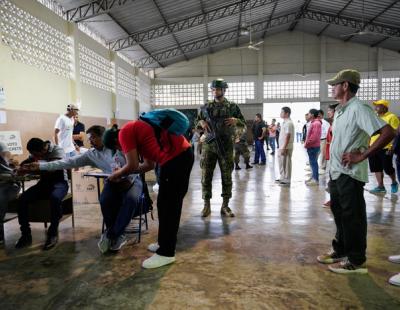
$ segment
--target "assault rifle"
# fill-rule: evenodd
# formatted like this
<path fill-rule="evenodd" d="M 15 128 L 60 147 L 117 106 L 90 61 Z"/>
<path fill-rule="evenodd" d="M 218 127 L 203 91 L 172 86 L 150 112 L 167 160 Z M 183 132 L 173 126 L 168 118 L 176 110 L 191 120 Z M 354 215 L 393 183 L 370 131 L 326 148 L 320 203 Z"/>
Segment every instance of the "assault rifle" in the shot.
<path fill-rule="evenodd" d="M 216 130 L 215 122 L 213 118 L 212 119 L 208 110 L 210 109 L 205 106 L 201 108 L 201 109 L 206 118 L 206 120 L 208 124 L 211 131 L 207 133 L 207 136 L 204 142 L 207 144 L 209 144 L 215 141 L 217 147 L 217 151 L 222 159 L 223 158 L 224 158 L 226 154 L 225 150 L 219 136 L 217 135 Z"/>

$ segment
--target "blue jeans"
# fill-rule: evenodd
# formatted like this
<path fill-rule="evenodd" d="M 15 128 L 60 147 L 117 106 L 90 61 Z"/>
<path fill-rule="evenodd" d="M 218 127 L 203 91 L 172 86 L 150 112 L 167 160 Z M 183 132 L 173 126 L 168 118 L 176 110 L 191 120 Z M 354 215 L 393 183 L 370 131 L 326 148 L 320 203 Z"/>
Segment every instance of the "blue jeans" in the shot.
<path fill-rule="evenodd" d="M 271 147 L 272 152 L 275 152 L 275 145 L 276 137 L 269 137 L 269 143 Z"/>
<path fill-rule="evenodd" d="M 313 147 L 311 148 L 307 148 L 307 154 L 308 152 L 310 166 L 312 170 L 312 178 L 317 181 L 319 181 L 318 162 L 318 156 L 320 149 L 320 147 Z"/>
<path fill-rule="evenodd" d="M 51 208 L 51 222 L 47 234 L 50 236 L 55 236 L 58 232 L 59 221 L 62 216 L 62 201 L 68 191 L 68 182 L 64 180 L 52 183 L 40 181 L 35 185 L 29 188 L 23 193 L 21 195 L 18 202 L 18 218 L 20 226 L 20 229 L 23 235 L 30 235 L 31 233 L 28 215 L 28 210 L 29 204 L 41 199 L 49 199 Z"/>
<path fill-rule="evenodd" d="M 137 176 L 134 180 L 134 184 L 129 189 L 125 190 L 121 189 L 118 183 L 108 182 L 105 183 L 104 188 L 100 196 L 100 203 L 102 212 L 107 230 L 107 236 L 111 239 L 115 239 L 124 233 L 126 227 L 130 222 L 134 213 L 135 209 L 139 204 L 139 199 L 143 189 L 143 185 L 140 176 Z"/>
<path fill-rule="evenodd" d="M 264 163 L 266 162 L 266 159 L 264 150 L 263 145 L 264 147 L 264 140 L 255 139 L 255 150 L 254 163 L 259 163 L 260 156 L 261 158 L 261 162 Z"/>
<path fill-rule="evenodd" d="M 302 138 L 302 133 L 301 132 L 297 132 L 296 135 L 296 140 L 297 144 L 299 142 L 301 142 Z"/>
<path fill-rule="evenodd" d="M 397 181 L 400 182 L 400 154 L 399 154 L 397 155 L 396 156 L 396 165 L 397 177 Z"/>

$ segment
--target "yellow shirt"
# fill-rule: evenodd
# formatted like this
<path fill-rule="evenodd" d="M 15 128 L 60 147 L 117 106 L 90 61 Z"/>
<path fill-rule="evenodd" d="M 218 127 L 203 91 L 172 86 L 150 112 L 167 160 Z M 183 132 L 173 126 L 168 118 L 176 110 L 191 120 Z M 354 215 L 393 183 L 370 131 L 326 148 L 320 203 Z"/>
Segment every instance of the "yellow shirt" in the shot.
<path fill-rule="evenodd" d="M 400 122 L 398 117 L 394 114 L 390 112 L 386 112 L 383 116 L 379 117 L 383 120 L 388 124 L 396 131 L 399 126 Z M 380 135 L 378 134 L 373 136 L 372 136 L 370 140 L 370 145 L 371 145 L 378 139 Z M 391 143 L 393 142 L 392 140 L 389 144 L 384 147 L 384 149 L 391 149 L 393 144 Z"/>

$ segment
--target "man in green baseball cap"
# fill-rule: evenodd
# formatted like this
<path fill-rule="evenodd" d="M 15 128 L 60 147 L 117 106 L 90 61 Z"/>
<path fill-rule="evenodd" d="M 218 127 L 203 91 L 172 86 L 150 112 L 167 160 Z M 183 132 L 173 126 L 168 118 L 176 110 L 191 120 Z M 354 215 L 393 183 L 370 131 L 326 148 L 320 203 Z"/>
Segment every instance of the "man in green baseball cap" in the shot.
<path fill-rule="evenodd" d="M 335 110 L 333 125 L 333 139 L 330 146 L 330 180 L 329 185 L 331 201 L 331 208 L 336 226 L 336 233 L 332 241 L 332 249 L 328 252 L 317 257 L 320 263 L 329 264 L 329 270 L 336 273 L 345 274 L 353 273 L 358 274 L 364 274 L 368 272 L 366 265 L 367 225 L 366 206 L 364 196 L 364 186 L 368 181 L 368 163 L 366 159 L 376 153 L 391 141 L 394 137 L 393 129 L 375 114 L 372 108 L 367 104 L 359 100 L 356 96 L 360 83 L 360 75 L 358 71 L 351 69 L 341 71 L 326 83 L 332 86 L 332 97 L 339 102 Z M 369 147 L 368 143 L 371 136 L 377 133 L 381 134 L 374 144 Z"/>

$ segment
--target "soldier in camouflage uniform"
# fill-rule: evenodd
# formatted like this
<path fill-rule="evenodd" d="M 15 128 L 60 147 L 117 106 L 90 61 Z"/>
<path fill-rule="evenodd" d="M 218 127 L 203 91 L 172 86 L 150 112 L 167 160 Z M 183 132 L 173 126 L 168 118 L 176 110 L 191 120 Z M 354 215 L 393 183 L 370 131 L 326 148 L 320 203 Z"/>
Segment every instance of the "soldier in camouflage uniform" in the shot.
<path fill-rule="evenodd" d="M 254 168 L 249 164 L 250 158 L 250 153 L 248 148 L 247 139 L 247 132 L 245 128 L 238 127 L 236 131 L 235 139 L 234 152 L 235 150 L 234 156 L 235 170 L 239 170 L 241 169 L 239 165 L 240 159 L 240 155 L 242 155 L 244 159 L 244 161 L 246 165 L 246 169 Z"/>
<path fill-rule="evenodd" d="M 224 80 L 218 79 L 211 82 L 211 87 L 214 100 L 210 101 L 200 109 L 197 119 L 198 124 L 204 129 L 204 134 L 202 138 L 203 145 L 200 163 L 202 170 L 202 196 L 204 200 L 204 207 L 201 214 L 203 218 L 211 214 L 210 201 L 212 194 L 212 182 L 213 174 L 217 161 L 221 171 L 223 203 L 221 209 L 221 216 L 235 217 L 228 205 L 232 194 L 232 173 L 234 165 L 233 160 L 233 140 L 235 132 L 235 126 L 244 127 L 245 121 L 238 106 L 234 103 L 229 101 L 224 97 L 225 91 L 228 86 Z"/>

